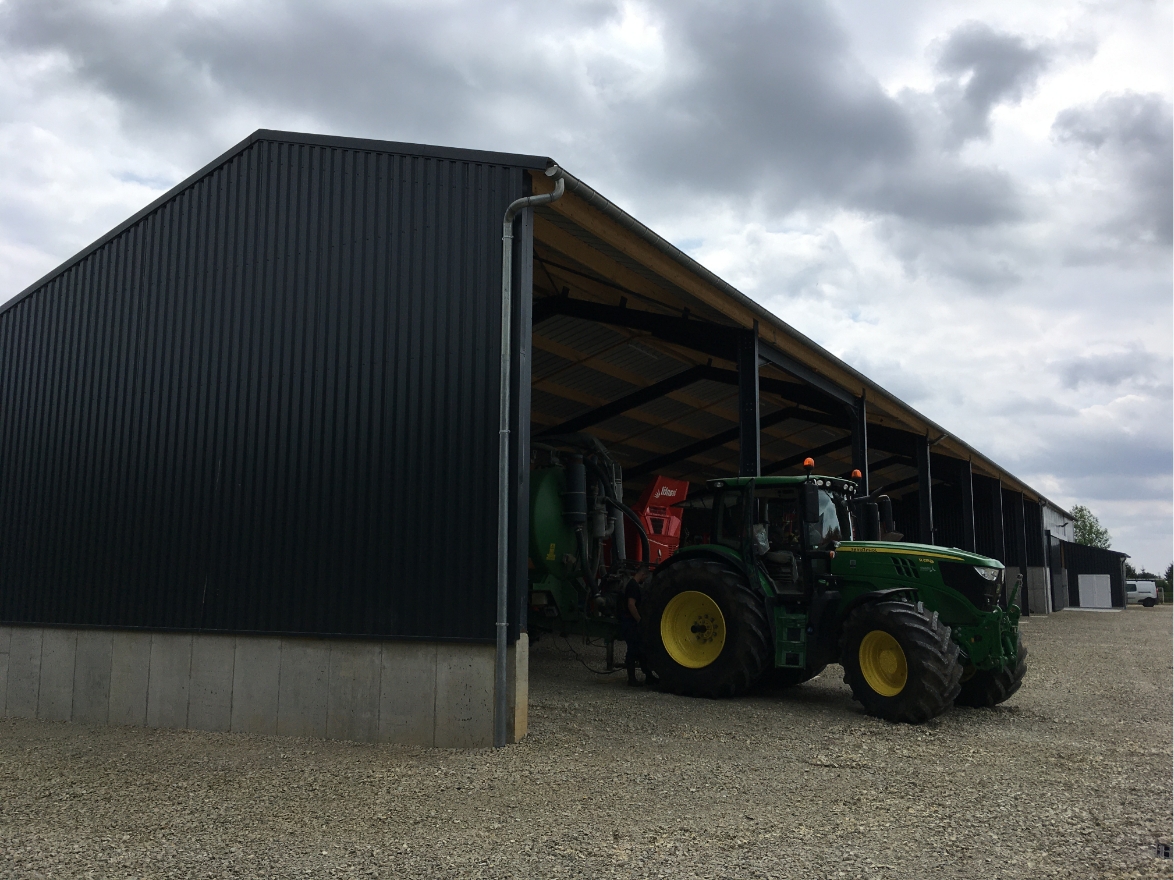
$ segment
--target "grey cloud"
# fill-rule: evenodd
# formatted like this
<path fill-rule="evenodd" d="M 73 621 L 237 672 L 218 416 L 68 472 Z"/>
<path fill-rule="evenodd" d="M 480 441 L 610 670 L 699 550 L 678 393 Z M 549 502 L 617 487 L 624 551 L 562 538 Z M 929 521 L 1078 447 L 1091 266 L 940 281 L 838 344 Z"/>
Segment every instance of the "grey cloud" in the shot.
<path fill-rule="evenodd" d="M 1052 131 L 1057 140 L 1085 149 L 1101 166 L 1121 202 L 1104 226 L 1121 237 L 1169 247 L 1174 233 L 1174 214 L 1171 207 L 1174 194 L 1174 121 L 1170 102 L 1160 95 L 1129 93 L 1105 95 L 1093 103 L 1067 109 L 1056 116 Z"/>
<path fill-rule="evenodd" d="M 667 182 L 689 180 L 692 186 L 718 192 L 755 192 L 776 213 L 811 204 L 838 204 L 934 227 L 972 228 L 1014 222 L 1023 214 L 1014 180 L 1001 170 L 967 165 L 939 150 L 937 133 L 943 126 L 940 107 L 908 96 L 896 101 L 856 62 L 838 21 L 824 6 L 812 3 L 759 3 L 741 6 L 742 15 L 730 15 L 728 8 L 703 1 L 665 7 L 666 33 L 672 57 L 682 60 L 684 72 L 648 106 L 620 108 L 615 136 L 631 145 L 630 153 L 644 157 L 641 167 Z M 1029 84 L 1030 69 L 1015 65 L 1015 40 L 995 33 L 988 42 L 958 39 L 951 58 L 978 66 L 977 102 L 1008 98 Z"/>
<path fill-rule="evenodd" d="M 1018 220 L 1023 214 L 1018 191 L 1012 179 L 1004 172 L 994 169 L 936 162 L 928 157 L 922 167 L 893 169 L 883 180 L 870 181 L 858 191 L 858 201 L 874 210 L 916 220 L 931 226 L 972 227 L 988 226 Z"/>
<path fill-rule="evenodd" d="M 202 9 L 169 4 L 148 9 L 72 4 L 59 0 L 10 0 L 0 6 L 0 44 L 11 54 L 64 56 L 74 83 L 114 99 L 127 129 L 153 142 L 223 140 L 222 126 L 255 119 L 258 125 L 297 124 L 340 133 L 558 154 L 567 164 L 605 169 L 614 185 L 652 184 L 664 191 L 731 199 L 754 196 L 773 215 L 812 205 L 842 205 L 934 226 L 978 227 L 1014 221 L 1021 213 L 1012 179 L 995 169 L 968 166 L 941 152 L 928 133 L 935 125 L 888 95 L 855 58 L 841 23 L 825 3 L 749 1 L 736 10 L 711 0 L 686 0 L 654 6 L 664 44 L 665 66 L 648 88 L 622 87 L 644 74 L 615 60 L 576 57 L 573 39 L 622 15 L 619 1 L 548 4 L 525 0 L 508 5 L 388 8 L 375 2 L 340 5 L 291 0 Z M 966 100 L 981 108 L 1012 95 L 1029 80 L 1030 66 L 1013 39 L 979 30 L 952 36 L 944 56 L 953 70 L 969 64 L 974 70 Z M 567 48 L 560 54 L 541 51 L 541 40 L 527 42 L 518 23 L 541 20 L 544 39 Z"/>
<path fill-rule="evenodd" d="M 990 112 L 997 104 L 1019 102 L 1033 86 L 1051 59 L 1047 47 L 1030 45 L 1020 36 L 995 31 L 984 23 L 970 22 L 954 30 L 944 42 L 936 68 L 949 78 L 934 91 L 950 125 L 948 143 L 955 148 L 972 139 L 990 136 Z"/>
<path fill-rule="evenodd" d="M 653 162 L 652 169 L 677 179 L 712 180 L 715 189 L 768 185 L 782 205 L 816 195 L 840 195 L 872 167 L 879 171 L 912 157 L 915 136 L 902 110 L 853 59 L 843 33 L 829 11 L 821 4 L 757 2 L 740 6 L 740 15 L 731 15 L 727 4 L 691 2 L 663 6 L 666 42 L 683 71 L 648 106 L 622 107 L 623 130 L 634 132 L 634 145 Z"/>
<path fill-rule="evenodd" d="M 1127 383 L 1142 387 L 1169 386 L 1159 378 L 1158 371 L 1167 366 L 1168 362 L 1151 353 L 1139 348 L 1133 348 L 1126 351 L 1085 355 L 1058 362 L 1056 366 L 1064 388 L 1076 389 L 1085 386 L 1101 386 L 1115 388 Z"/>
<path fill-rule="evenodd" d="M 503 48 L 520 44 L 517 23 L 540 14 L 550 28 L 572 31 L 598 24 L 614 13 L 614 3 L 585 2 L 548 8 L 534 1 L 491 13 L 434 6 L 391 9 L 374 2 L 340 5 L 278 0 L 206 10 L 169 4 L 149 9 L 17 0 L 0 5 L 0 41 L 10 53 L 65 56 L 73 80 L 114 99 L 128 127 L 149 136 L 161 131 L 206 132 L 209 123 L 245 109 L 246 115 L 300 117 L 348 133 L 392 138 L 421 137 L 456 142 L 467 141 L 471 129 L 487 142 L 509 130 L 508 121 L 495 114 L 502 98 L 534 95 L 536 83 L 558 83 L 557 71 L 544 78 L 531 75 L 525 51 L 505 52 Z"/>

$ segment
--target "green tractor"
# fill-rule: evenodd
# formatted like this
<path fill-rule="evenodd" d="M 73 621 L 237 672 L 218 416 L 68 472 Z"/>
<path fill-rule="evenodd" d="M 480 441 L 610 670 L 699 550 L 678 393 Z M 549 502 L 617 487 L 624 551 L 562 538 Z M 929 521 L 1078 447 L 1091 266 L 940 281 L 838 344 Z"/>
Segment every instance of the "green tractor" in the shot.
<path fill-rule="evenodd" d="M 682 503 L 692 527 L 686 543 L 656 568 L 645 589 L 642 616 L 644 648 L 663 688 L 682 695 L 731 698 L 761 684 L 776 687 L 794 686 L 817 676 L 828 664 L 840 663 L 853 695 L 869 713 L 890 721 L 925 723 L 952 705 L 992 707 L 1018 691 L 1026 672 L 1026 652 L 1018 632 L 1017 585 L 1007 597 L 1003 565 L 996 560 L 956 549 L 899 542 L 888 497 L 858 497 L 855 481 L 811 474 L 806 476 L 716 479 Z M 618 470 L 600 447 L 532 473 L 531 627 L 615 639 L 617 632 L 615 610 L 625 571 Z M 565 477 L 584 460 L 586 505 L 578 501 L 578 476 Z M 609 536 L 619 535 L 620 547 L 603 552 Z M 612 511 L 610 533 L 598 510 Z"/>

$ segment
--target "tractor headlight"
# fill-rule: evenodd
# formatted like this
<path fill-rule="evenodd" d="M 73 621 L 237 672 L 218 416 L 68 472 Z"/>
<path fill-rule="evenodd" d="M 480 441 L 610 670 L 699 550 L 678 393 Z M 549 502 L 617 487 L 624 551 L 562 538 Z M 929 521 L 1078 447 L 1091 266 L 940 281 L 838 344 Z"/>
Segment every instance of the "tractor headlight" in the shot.
<path fill-rule="evenodd" d="M 998 580 L 1002 570 L 988 567 L 980 567 L 976 566 L 975 570 L 980 576 L 989 581 L 993 582 Z"/>

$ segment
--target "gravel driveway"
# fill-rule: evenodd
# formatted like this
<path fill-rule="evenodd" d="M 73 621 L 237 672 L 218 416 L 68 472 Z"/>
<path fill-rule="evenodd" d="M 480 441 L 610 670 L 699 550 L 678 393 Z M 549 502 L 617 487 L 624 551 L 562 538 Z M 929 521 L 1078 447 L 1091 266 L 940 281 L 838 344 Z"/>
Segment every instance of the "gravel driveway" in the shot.
<path fill-rule="evenodd" d="M 1170 877 L 1171 861 L 1155 857 L 1154 841 L 1171 842 L 1172 620 L 1170 606 L 1116 613 L 1065 612 L 1023 621 L 1031 671 L 1022 691 L 997 710 L 955 710 L 922 727 L 887 724 L 862 715 L 834 667 L 795 691 L 720 702 L 681 698 L 626 687 L 621 675 L 596 676 L 579 665 L 561 640 L 544 641 L 533 650 L 531 736 L 502 752 L 454 752 L 291 739 L 14 721 L 0 721 L 0 877 L 546 877 L 917 878 Z M 598 666 L 602 653 L 576 643 L 576 651 Z"/>

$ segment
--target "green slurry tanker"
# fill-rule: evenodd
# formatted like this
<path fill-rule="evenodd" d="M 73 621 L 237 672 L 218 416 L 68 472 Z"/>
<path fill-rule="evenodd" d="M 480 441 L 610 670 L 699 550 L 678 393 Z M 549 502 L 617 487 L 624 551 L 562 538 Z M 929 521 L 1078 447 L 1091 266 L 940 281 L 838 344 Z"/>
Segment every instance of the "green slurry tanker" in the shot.
<path fill-rule="evenodd" d="M 761 683 L 776 687 L 794 686 L 817 676 L 828 664 L 839 663 L 855 698 L 870 714 L 892 721 L 924 723 L 953 705 L 990 708 L 1017 691 L 1026 673 L 1026 651 L 1018 633 L 1017 583 L 1008 597 L 1003 563 L 971 552 L 899 541 L 888 497 L 858 497 L 855 481 L 811 474 L 806 475 L 712 480 L 673 509 L 685 521 L 679 548 L 656 566 L 645 587 L 641 622 L 646 654 L 664 689 L 683 695 L 732 698 Z M 531 470 L 530 629 L 613 640 L 618 636 L 617 608 L 624 582 L 637 559 L 651 560 L 648 521 L 623 503 L 620 470 L 596 439 L 572 434 L 537 450 L 546 459 Z"/>

